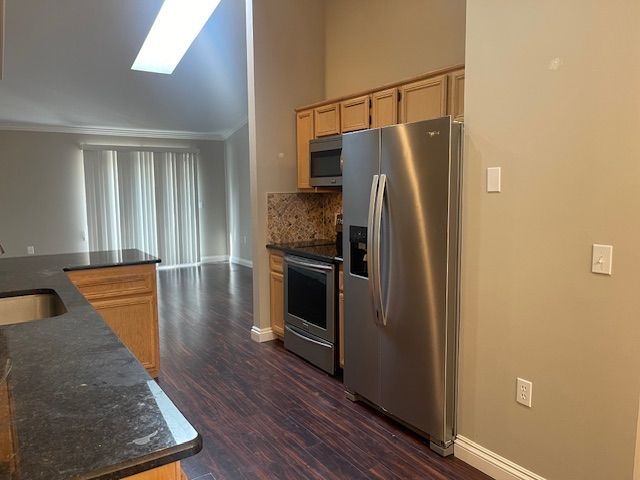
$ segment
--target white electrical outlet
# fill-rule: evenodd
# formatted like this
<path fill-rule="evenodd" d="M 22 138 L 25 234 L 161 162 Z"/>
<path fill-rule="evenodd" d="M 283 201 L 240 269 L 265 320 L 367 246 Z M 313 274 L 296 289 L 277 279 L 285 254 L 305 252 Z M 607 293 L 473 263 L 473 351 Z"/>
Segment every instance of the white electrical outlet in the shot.
<path fill-rule="evenodd" d="M 517 402 L 530 408 L 532 407 L 532 382 L 517 377 L 516 394 L 516 400 Z"/>
<path fill-rule="evenodd" d="M 35 251 L 34 246 L 27 246 L 27 254 L 30 255 L 34 255 L 35 253 Z"/>

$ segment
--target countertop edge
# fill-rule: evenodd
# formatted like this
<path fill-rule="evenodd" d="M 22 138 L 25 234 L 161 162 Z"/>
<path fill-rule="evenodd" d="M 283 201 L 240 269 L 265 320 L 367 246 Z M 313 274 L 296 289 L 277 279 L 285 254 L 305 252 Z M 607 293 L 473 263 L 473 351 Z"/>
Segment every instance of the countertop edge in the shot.
<path fill-rule="evenodd" d="M 279 244 L 267 244 L 266 247 L 269 250 L 275 250 L 280 251 L 284 253 L 291 253 L 302 257 L 324 261 L 325 261 L 337 264 L 343 264 L 343 257 L 334 257 L 322 255 L 311 253 L 301 249 L 295 247 Z"/>
<path fill-rule="evenodd" d="M 160 264 L 162 259 L 154 259 L 134 261 L 129 261 L 118 263 L 93 264 L 91 265 L 74 265 L 61 268 L 63 272 L 76 271 L 97 269 L 108 268 L 115 268 L 119 267 L 140 265 L 155 264 Z"/>
<path fill-rule="evenodd" d="M 195 455 L 201 451 L 203 447 L 203 442 L 201 434 L 196 431 L 197 435 L 194 439 L 184 444 L 168 449 L 168 453 L 162 455 L 150 456 L 141 463 L 131 464 L 124 463 L 119 466 L 115 466 L 104 472 L 97 471 L 86 478 L 89 480 L 117 480 L 138 474 L 176 462 Z"/>

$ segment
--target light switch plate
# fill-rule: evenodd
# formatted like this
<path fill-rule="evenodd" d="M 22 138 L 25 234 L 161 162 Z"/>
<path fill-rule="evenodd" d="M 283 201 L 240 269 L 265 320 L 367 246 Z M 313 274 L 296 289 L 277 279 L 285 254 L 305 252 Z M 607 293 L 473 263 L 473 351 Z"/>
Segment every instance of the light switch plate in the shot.
<path fill-rule="evenodd" d="M 592 273 L 611 275 L 612 273 L 612 254 L 613 246 L 609 245 L 594 244 L 592 252 Z"/>
<path fill-rule="evenodd" d="M 488 167 L 487 170 L 487 192 L 492 193 L 497 193 L 501 191 L 501 167 Z"/>

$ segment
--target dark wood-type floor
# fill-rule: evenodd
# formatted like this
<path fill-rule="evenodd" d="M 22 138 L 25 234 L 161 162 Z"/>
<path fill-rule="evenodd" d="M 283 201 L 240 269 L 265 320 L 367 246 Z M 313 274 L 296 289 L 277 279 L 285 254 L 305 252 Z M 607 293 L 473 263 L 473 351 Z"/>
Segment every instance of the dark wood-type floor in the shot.
<path fill-rule="evenodd" d="M 190 479 L 211 473 L 216 480 L 229 479 L 490 479 L 482 473 L 453 457 L 443 459 L 434 453 L 415 436 L 363 405 L 353 403 L 345 398 L 342 384 L 284 349 L 280 340 L 259 344 L 250 340 L 252 321 L 252 285 L 250 269 L 234 265 L 221 264 L 159 272 L 159 293 L 161 356 L 159 383 L 203 437 L 204 447 L 201 453 L 183 462 L 183 467 Z"/>

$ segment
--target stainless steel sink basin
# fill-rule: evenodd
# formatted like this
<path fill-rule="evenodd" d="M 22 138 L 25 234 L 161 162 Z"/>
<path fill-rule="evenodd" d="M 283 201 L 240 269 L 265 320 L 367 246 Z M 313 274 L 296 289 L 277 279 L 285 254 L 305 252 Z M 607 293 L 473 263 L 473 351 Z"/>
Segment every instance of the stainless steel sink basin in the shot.
<path fill-rule="evenodd" d="M 23 323 L 58 316 L 68 312 L 59 296 L 54 292 L 47 292 L 45 293 L 36 293 L 0 298 L 0 325 L 5 325 Z"/>

